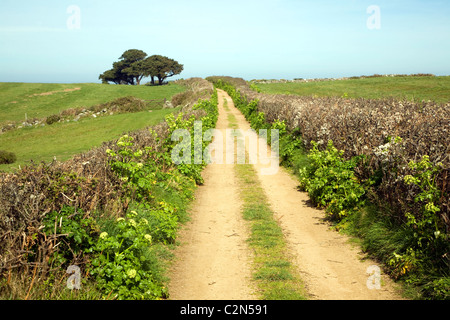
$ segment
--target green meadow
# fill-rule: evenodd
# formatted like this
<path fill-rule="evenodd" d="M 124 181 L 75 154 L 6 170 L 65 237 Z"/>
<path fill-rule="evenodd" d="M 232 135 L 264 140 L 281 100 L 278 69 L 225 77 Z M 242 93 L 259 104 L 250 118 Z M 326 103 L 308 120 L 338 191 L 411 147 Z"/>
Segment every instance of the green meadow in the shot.
<path fill-rule="evenodd" d="M 395 77 L 376 77 L 340 80 L 334 80 L 315 82 L 262 83 L 257 83 L 257 87 L 264 93 L 273 94 L 289 94 L 305 96 L 333 96 L 355 98 L 360 98 L 379 99 L 389 97 L 416 101 L 429 100 L 442 103 L 450 102 L 450 76 L 438 76 L 434 77 L 430 76 L 417 77 L 409 76 L 397 76 Z"/>
<path fill-rule="evenodd" d="M 151 100 L 156 100 L 169 99 L 174 95 L 185 90 L 185 87 L 173 83 L 163 86 L 146 86 L 110 85 L 89 83 L 73 84 L 18 83 L 0 83 L 0 125 L 8 121 L 20 121 L 25 120 L 25 114 L 28 119 L 37 118 L 43 118 L 70 108 L 87 107 L 108 102 L 120 97 L 133 96 L 140 99 Z"/>
<path fill-rule="evenodd" d="M 147 111 L 109 115 L 95 118 L 91 117 L 82 118 L 76 122 L 72 121 L 57 123 L 51 125 L 27 127 L 8 131 L 0 135 L 0 150 L 16 153 L 17 160 L 14 164 L 0 165 L 0 171 L 9 171 L 21 165 L 26 165 L 31 159 L 35 162 L 50 161 L 55 158 L 59 161 L 64 161 L 76 154 L 84 152 L 105 142 L 119 137 L 124 133 L 136 130 L 159 123 L 168 114 L 177 109 L 160 109 Z M 170 100 L 172 96 L 185 90 L 183 86 L 172 84 L 161 86 L 133 86 L 90 84 L 72 84 L 0 83 L 0 125 L 10 122 L 16 122 L 25 121 L 25 113 L 28 119 L 37 118 L 43 118 L 70 108 L 87 107 L 108 102 L 120 97 L 131 96 L 147 100 Z M 63 90 L 81 88 L 80 90 L 68 91 Z"/>

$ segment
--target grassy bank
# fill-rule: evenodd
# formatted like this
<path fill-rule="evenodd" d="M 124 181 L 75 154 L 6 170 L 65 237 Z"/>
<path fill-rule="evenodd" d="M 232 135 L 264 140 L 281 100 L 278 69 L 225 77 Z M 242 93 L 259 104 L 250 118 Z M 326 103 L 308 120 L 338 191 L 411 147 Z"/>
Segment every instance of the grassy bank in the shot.
<path fill-rule="evenodd" d="M 0 125 L 8 121 L 25 121 L 25 116 L 29 119 L 36 118 L 43 118 L 70 108 L 89 107 L 94 105 L 108 102 L 121 97 L 132 96 L 140 99 L 149 100 L 158 100 L 169 99 L 176 94 L 185 91 L 185 87 L 175 84 L 171 84 L 163 86 L 139 86 L 109 85 L 89 83 L 71 84 L 18 83 L 0 83 Z"/>
<path fill-rule="evenodd" d="M 164 119 L 166 115 L 179 109 L 163 109 L 150 112 L 147 111 L 135 113 L 119 114 L 97 118 L 87 118 L 76 122 L 56 123 L 50 126 L 40 127 L 32 127 L 9 131 L 0 136 L 0 148 L 16 154 L 17 158 L 16 163 L 0 165 L 0 171 L 8 171 L 21 165 L 27 164 L 31 159 L 35 162 L 50 161 L 55 158 L 59 161 L 64 161 L 74 155 L 88 150 L 94 147 L 100 146 L 103 142 L 119 138 L 121 134 L 157 124 Z"/>
<path fill-rule="evenodd" d="M 0 164 L 0 171 L 9 171 L 25 164 L 31 160 L 35 162 L 50 161 L 55 158 L 59 161 L 64 161 L 74 155 L 98 146 L 103 142 L 118 138 L 120 134 L 153 125 L 163 120 L 167 114 L 176 110 L 160 110 L 165 100 L 169 100 L 175 95 L 186 90 L 185 86 L 174 84 L 153 87 L 147 86 L 133 86 L 90 84 L 50 84 L 28 83 L 0 83 L 0 128 L 5 125 L 12 124 L 12 128 L 0 134 L 0 150 L 14 153 L 18 160 L 12 164 Z M 100 116 L 93 113 L 81 117 L 77 115 L 82 109 L 90 110 L 91 108 L 109 110 Z M 38 123 L 29 122 L 22 125 L 22 121 L 38 118 Z M 116 105 L 123 109 L 116 114 Z M 56 117 L 56 121 L 50 124 L 51 117 Z M 145 100 L 137 109 L 140 99 Z M 60 122 L 61 115 L 66 115 Z"/>

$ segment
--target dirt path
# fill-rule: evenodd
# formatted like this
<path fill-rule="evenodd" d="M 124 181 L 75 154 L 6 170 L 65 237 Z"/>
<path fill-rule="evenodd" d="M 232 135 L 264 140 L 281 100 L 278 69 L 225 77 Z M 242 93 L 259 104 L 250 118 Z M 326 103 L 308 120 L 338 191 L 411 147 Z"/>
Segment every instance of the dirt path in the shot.
<path fill-rule="evenodd" d="M 251 259 L 246 243 L 247 233 L 246 225 L 242 218 L 238 187 L 234 172 L 233 165 L 213 163 L 207 166 L 203 172 L 204 184 L 197 189 L 191 213 L 191 220 L 181 231 L 178 238 L 181 244 L 175 252 L 176 262 L 171 271 L 169 291 L 170 299 L 177 300 L 252 300 L 257 298 L 253 295 L 250 281 L 251 273 L 250 267 Z M 219 94 L 219 116 L 216 128 L 222 131 L 225 137 L 225 130 L 228 126 L 227 116 L 223 103 L 223 96 Z M 224 144 L 223 149 L 227 149 Z"/>
<path fill-rule="evenodd" d="M 247 231 L 241 215 L 237 187 L 232 165 L 210 164 L 204 172 L 205 185 L 199 188 L 191 220 L 180 236 L 182 246 L 176 251 L 177 262 L 172 270 L 170 292 L 171 299 L 254 299 L 250 280 L 250 270 L 251 256 L 245 244 Z M 348 238 L 333 231 L 323 221 L 323 212 L 307 205 L 308 195 L 297 191 L 298 182 L 281 167 L 276 174 L 264 175 L 262 169 L 269 165 L 254 164 L 262 185 L 266 193 L 275 216 L 283 230 L 293 261 L 297 266 L 311 299 L 346 299 L 371 300 L 400 299 L 390 279 L 381 274 L 381 289 L 369 289 L 367 282 L 370 268 L 377 268 L 374 262 L 364 258 L 357 248 L 349 243 Z M 239 129 L 246 131 L 251 128 L 242 114 L 234 106 L 230 97 L 220 90 L 219 95 L 219 113 L 218 130 L 227 128 L 227 112 L 223 107 L 223 98 L 227 99 L 229 109 L 236 119 Z"/>

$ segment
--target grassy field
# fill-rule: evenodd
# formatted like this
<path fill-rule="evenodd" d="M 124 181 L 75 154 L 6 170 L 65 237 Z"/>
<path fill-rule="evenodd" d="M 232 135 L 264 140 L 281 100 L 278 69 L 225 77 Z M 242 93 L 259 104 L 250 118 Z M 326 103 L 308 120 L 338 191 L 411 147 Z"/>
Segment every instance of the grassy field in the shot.
<path fill-rule="evenodd" d="M 8 131 L 0 135 L 0 150 L 5 150 L 16 154 L 17 160 L 14 164 L 0 165 L 0 171 L 9 171 L 32 160 L 36 162 L 45 161 L 51 161 L 55 156 L 58 161 L 63 161 L 78 153 L 84 152 L 109 140 L 117 138 L 124 133 L 140 129 L 157 123 L 163 120 L 166 115 L 174 111 L 174 109 L 163 109 L 135 113 L 117 114 L 95 118 L 91 117 L 83 118 L 76 122 L 57 123 L 41 127 L 29 127 Z M 2 122 L 24 120 L 25 112 L 29 118 L 40 118 L 57 113 L 68 108 L 87 107 L 111 101 L 119 97 L 130 96 L 148 100 L 170 98 L 177 93 L 184 91 L 184 87 L 173 84 L 159 87 L 139 86 L 127 86 L 92 84 L 35 84 L 13 83 L 0 83 L 0 126 Z M 82 88 L 81 90 L 69 91 L 64 92 L 64 89 Z M 55 92 L 52 94 L 38 95 L 49 92 Z"/>
<path fill-rule="evenodd" d="M 89 107 L 94 105 L 108 102 L 120 97 L 133 96 L 137 98 L 149 100 L 154 99 L 156 100 L 169 99 L 175 94 L 183 91 L 186 89 L 180 85 L 172 84 L 161 86 L 137 86 L 115 85 L 108 85 L 88 83 L 76 84 L 54 84 L 32 83 L 0 83 L 0 125 L 8 121 L 18 121 L 25 120 L 25 113 L 28 119 L 37 118 L 42 118 L 70 108 L 85 107 Z"/>
<path fill-rule="evenodd" d="M 450 101 L 450 76 L 441 76 L 437 77 L 380 77 L 314 82 L 302 83 L 298 82 L 286 83 L 270 83 L 268 84 L 258 83 L 257 86 L 263 93 L 276 94 L 290 94 L 306 96 L 346 96 L 350 98 L 365 98 L 378 99 L 388 97 L 403 98 L 416 101 L 427 100 L 431 100 L 445 103 Z"/>
<path fill-rule="evenodd" d="M 74 155 L 88 150 L 96 146 L 100 146 L 103 142 L 120 137 L 123 133 L 139 129 L 156 124 L 163 120 L 166 115 L 174 111 L 174 109 L 164 109 L 158 110 L 124 114 L 120 114 L 98 118 L 83 119 L 78 122 L 57 123 L 50 126 L 25 128 L 23 129 L 10 131 L 0 136 L 0 143 L 1 149 L 16 153 L 17 160 L 14 164 L 6 165 L 0 165 L 0 171 L 8 171 L 20 165 L 24 165 L 32 159 L 34 161 L 51 161 L 55 156 L 58 161 L 63 161 L 68 159 Z"/>

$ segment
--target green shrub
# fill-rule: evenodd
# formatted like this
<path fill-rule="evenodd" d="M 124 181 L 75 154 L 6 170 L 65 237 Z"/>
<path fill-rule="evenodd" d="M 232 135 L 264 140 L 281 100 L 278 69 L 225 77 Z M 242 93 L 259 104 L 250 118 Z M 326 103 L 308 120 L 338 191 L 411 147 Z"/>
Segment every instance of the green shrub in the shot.
<path fill-rule="evenodd" d="M 413 170 L 413 174 L 404 176 L 404 181 L 409 185 L 414 185 L 419 191 L 413 200 L 422 208 L 419 212 L 415 213 L 406 212 L 405 215 L 407 219 L 406 228 L 410 233 L 409 241 L 406 246 L 398 251 L 393 253 L 389 263 L 398 278 L 406 276 L 409 282 L 416 283 L 423 286 L 422 290 L 426 296 L 432 297 L 434 299 L 448 299 L 450 293 L 448 285 L 449 281 L 448 272 L 450 265 L 447 256 L 450 251 L 449 236 L 445 228 L 444 222 L 440 218 L 438 214 L 440 209 L 437 205 L 442 195 L 436 184 L 436 177 L 442 168 L 442 164 L 433 165 L 430 161 L 428 156 L 423 156 L 421 160 L 417 162 L 410 160 L 409 167 Z M 420 274 L 424 275 L 419 281 L 414 274 Z M 447 275 L 447 277 L 440 278 L 435 275 Z M 433 276 L 437 278 L 433 280 Z"/>
<path fill-rule="evenodd" d="M 15 162 L 16 160 L 17 159 L 15 154 L 14 153 L 2 150 L 0 150 L 0 164 L 11 164 Z"/>
<path fill-rule="evenodd" d="M 151 245 L 153 240 L 148 220 L 138 215 L 137 211 L 132 211 L 124 218 L 118 218 L 114 226 L 114 231 L 112 235 L 107 232 L 102 232 L 99 237 L 97 243 L 91 250 L 95 254 L 90 271 L 90 274 L 96 278 L 98 287 L 104 292 L 112 293 L 114 297 L 120 300 L 133 299 L 152 299 L 166 297 L 168 292 L 161 283 L 159 279 L 156 279 L 149 267 L 151 264 Z"/>
<path fill-rule="evenodd" d="M 407 221 L 407 225 L 415 230 L 416 245 L 421 248 L 431 246 L 435 249 L 448 241 L 444 229 L 444 227 L 437 213 L 440 209 L 438 205 L 441 194 L 435 183 L 436 177 L 441 169 L 442 163 L 434 166 L 430 161 L 428 156 L 423 156 L 420 162 L 411 161 L 408 166 L 415 171 L 414 175 L 408 175 L 403 178 L 407 184 L 413 184 L 418 187 L 420 191 L 414 199 L 416 203 L 420 204 L 422 209 L 419 215 L 415 215 L 410 213 L 406 213 Z"/>
<path fill-rule="evenodd" d="M 48 237 L 52 235 L 57 236 L 61 240 L 59 245 L 55 248 L 53 253 L 49 262 L 55 267 L 65 266 L 76 258 L 80 254 L 92 246 L 95 233 L 95 225 L 94 221 L 91 217 L 86 218 L 81 210 L 66 206 L 59 212 L 52 212 L 46 215 L 43 220 L 44 228 L 44 232 Z"/>
<path fill-rule="evenodd" d="M 254 90 L 256 92 L 261 93 L 261 89 L 255 84 L 257 83 L 251 82 L 249 84 L 250 89 Z"/>
<path fill-rule="evenodd" d="M 308 192 L 313 201 L 318 205 L 325 207 L 328 214 L 334 219 L 339 220 L 346 216 L 349 211 L 361 204 L 365 193 L 364 187 L 359 182 L 354 173 L 354 169 L 358 163 L 361 157 L 355 157 L 347 161 L 343 159 L 343 152 L 338 150 L 333 146 L 333 142 L 330 140 L 325 151 L 319 151 L 317 142 L 312 142 L 313 147 L 308 155 L 310 162 L 309 166 L 300 169 L 300 184 L 303 189 Z"/>

